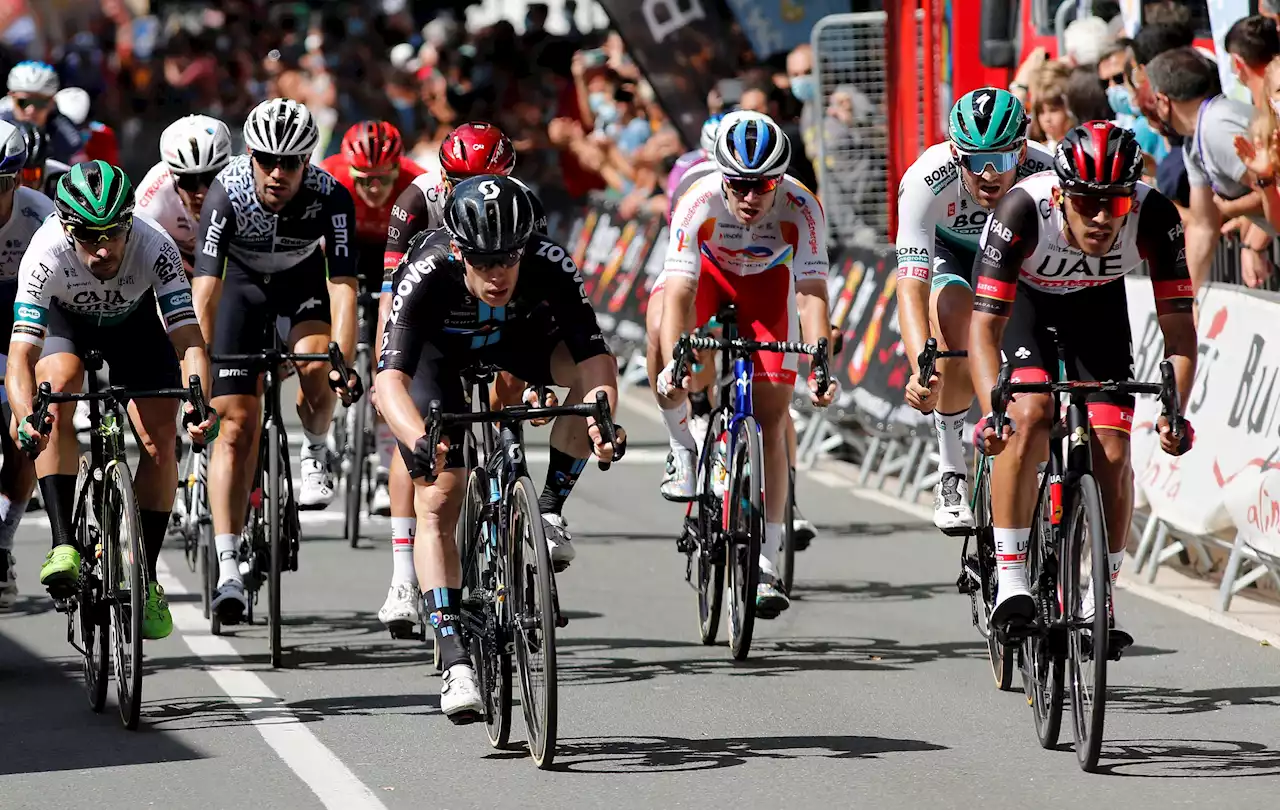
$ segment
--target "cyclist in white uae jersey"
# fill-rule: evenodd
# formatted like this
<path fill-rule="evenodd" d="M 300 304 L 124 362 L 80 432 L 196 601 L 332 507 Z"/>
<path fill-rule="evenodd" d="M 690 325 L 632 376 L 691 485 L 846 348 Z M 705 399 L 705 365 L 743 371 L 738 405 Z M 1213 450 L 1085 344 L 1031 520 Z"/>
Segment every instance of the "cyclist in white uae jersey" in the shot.
<path fill-rule="evenodd" d="M 896 246 L 898 275 L 899 317 L 905 349 L 912 367 L 904 398 L 913 407 L 932 416 L 939 447 L 939 480 L 935 488 L 934 523 L 940 529 L 965 531 L 974 524 L 968 500 L 962 432 L 973 395 L 966 357 L 939 359 L 935 378 L 926 385 L 919 385 L 918 357 L 931 334 L 943 350 L 966 350 L 972 299 L 971 275 L 978 241 L 991 210 L 1017 179 L 1050 168 L 1052 157 L 1045 149 L 1026 140 L 1028 120 L 1021 103 L 1006 91 L 987 87 L 968 93 L 956 102 L 949 116 L 948 141 L 929 148 L 905 173 L 899 186 Z"/>
<path fill-rule="evenodd" d="M 0 356 L 0 375 L 4 370 L 7 359 L 20 262 L 34 234 L 44 220 L 53 210 L 53 203 L 44 195 L 20 185 L 19 175 L 26 159 L 26 149 L 24 137 L 12 124 L 0 121 L 0 329 L 3 335 L 3 352 Z M 15 535 L 35 483 L 33 465 L 25 453 L 18 452 L 8 430 L 0 430 L 0 451 L 4 455 L 0 467 L 0 609 L 12 606 L 18 594 L 13 548 Z M 0 403 L 7 404 L 4 387 L 0 386 Z"/>
<path fill-rule="evenodd" d="M 192 305 L 191 293 L 175 244 L 154 221 L 133 215 L 132 187 L 122 170 L 100 161 L 78 164 L 60 181 L 55 202 L 56 216 L 48 218 L 33 237 L 20 266 L 6 383 L 20 444 L 37 454 L 36 467 L 49 517 L 53 546 L 41 571 L 41 582 L 56 599 L 73 589 L 78 578 L 81 553 L 70 522 L 79 448 L 68 405 L 58 406 L 50 436 L 40 433 L 31 423 L 38 360 L 41 379 L 49 381 L 55 391 L 78 391 L 84 378 L 83 354 L 90 348 L 99 350 L 110 370 L 111 383 L 133 390 L 179 387 L 182 370 L 208 384 L 208 357 Z M 170 398 L 131 401 L 128 412 L 141 449 L 136 471 L 136 492 L 149 581 L 142 627 L 145 638 L 163 638 L 173 628 L 163 591 L 155 581 L 156 567 L 175 493 L 177 474 L 175 447 L 178 402 Z M 216 412 L 201 425 L 187 428 L 193 442 L 211 441 L 216 434 Z"/>
<path fill-rule="evenodd" d="M 687 501 L 694 496 L 695 442 L 688 424 L 688 401 L 684 390 L 675 388 L 673 351 L 680 334 L 710 320 L 725 303 L 735 303 L 740 335 L 755 341 L 795 341 L 801 333 L 812 343 L 829 334 L 826 281 L 828 270 L 823 209 L 812 192 L 786 174 L 791 148 L 781 128 L 766 115 L 739 111 L 724 118 L 718 131 L 714 158 L 719 170 L 695 183 L 677 205 L 664 264 L 665 297 L 661 331 L 662 358 L 667 362 L 657 379 L 659 405 L 671 436 L 674 463 L 662 484 L 661 492 L 668 500 Z M 790 409 L 798 363 L 797 356 L 758 352 L 754 359 L 753 407 L 764 437 L 766 491 L 786 493 L 789 489 Z M 757 615 L 773 619 L 790 604 L 776 576 L 775 560 L 781 547 L 786 497 L 767 499 L 765 536 L 760 560 L 761 578 L 757 593 Z M 835 383 L 820 393 L 810 377 L 813 404 L 825 408 L 835 393 Z"/>

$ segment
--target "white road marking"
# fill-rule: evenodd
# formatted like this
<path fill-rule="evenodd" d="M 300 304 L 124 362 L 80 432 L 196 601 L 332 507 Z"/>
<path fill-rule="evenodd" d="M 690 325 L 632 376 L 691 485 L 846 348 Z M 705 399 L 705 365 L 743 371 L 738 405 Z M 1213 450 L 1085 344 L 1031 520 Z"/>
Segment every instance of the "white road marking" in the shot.
<path fill-rule="evenodd" d="M 245 712 L 246 718 L 290 770 L 294 772 L 326 808 L 333 810 L 374 809 L 386 807 L 375 794 L 292 713 L 279 713 L 273 709 L 269 716 L 256 716 L 251 712 Z M 208 623 L 198 605 L 186 602 L 170 604 L 175 629 L 193 655 L 209 661 L 208 672 L 220 689 L 237 704 L 252 705 L 265 701 L 273 704 L 280 699 L 256 674 L 247 670 L 235 648 L 226 640 L 208 633 Z M 170 596 L 190 593 L 161 559 L 157 567 L 157 579 Z"/>

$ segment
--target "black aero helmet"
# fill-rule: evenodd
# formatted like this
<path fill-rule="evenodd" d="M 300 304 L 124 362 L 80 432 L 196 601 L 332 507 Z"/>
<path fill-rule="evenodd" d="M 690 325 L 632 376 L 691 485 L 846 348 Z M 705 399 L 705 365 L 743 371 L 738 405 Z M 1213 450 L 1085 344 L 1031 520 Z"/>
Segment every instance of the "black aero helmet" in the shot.
<path fill-rule="evenodd" d="M 524 248 L 534 229 L 534 214 L 528 194 L 515 180 L 498 175 L 479 175 L 461 181 L 454 185 L 444 204 L 444 224 L 458 247 L 466 253 L 508 253 Z"/>
<path fill-rule="evenodd" d="M 1144 167 L 1143 154 L 1132 131 L 1105 121 L 1089 121 L 1069 131 L 1057 146 L 1054 164 L 1061 188 L 1067 193 L 1104 196 L 1131 194 L 1142 176 Z"/>
<path fill-rule="evenodd" d="M 24 168 L 32 169 L 37 168 L 43 168 L 48 157 L 49 140 L 45 132 L 32 122 L 24 121 L 15 124 L 21 132 L 27 146 L 27 156 Z"/>

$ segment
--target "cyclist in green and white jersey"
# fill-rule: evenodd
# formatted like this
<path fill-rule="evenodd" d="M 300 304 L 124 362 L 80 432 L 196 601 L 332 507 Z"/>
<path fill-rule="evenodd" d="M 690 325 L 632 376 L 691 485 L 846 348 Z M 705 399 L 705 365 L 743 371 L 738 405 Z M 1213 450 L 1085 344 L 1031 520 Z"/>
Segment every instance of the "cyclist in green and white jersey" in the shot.
<path fill-rule="evenodd" d="M 898 229 L 895 241 L 898 275 L 899 320 L 905 348 L 913 370 L 904 393 L 909 405 L 925 414 L 932 412 L 939 445 L 939 481 L 935 491 L 934 522 L 941 530 L 971 527 L 974 521 L 968 502 L 962 431 L 974 395 L 966 358 L 944 358 L 937 363 L 937 372 L 924 387 L 918 383 L 918 357 L 930 335 L 936 338 L 940 350 L 966 350 L 973 302 L 972 273 L 981 234 L 992 209 L 1019 179 L 1052 168 L 1052 154 L 1026 138 L 1029 121 L 1022 103 L 1006 91 L 986 86 L 962 96 L 950 111 L 947 141 L 929 148 L 904 174 L 898 192 Z"/>
<path fill-rule="evenodd" d="M 111 383 L 134 389 L 179 387 L 184 373 L 198 375 L 208 390 L 209 360 L 193 306 L 190 288 L 176 244 L 152 219 L 134 215 L 132 185 L 123 171 L 100 160 L 76 164 L 59 182 L 54 201 L 55 213 L 35 233 L 20 265 L 6 381 L 19 445 L 37 452 L 36 471 L 50 521 L 53 547 L 41 570 L 41 582 L 56 599 L 72 592 L 79 575 L 80 555 L 93 549 L 79 549 L 70 523 L 79 452 L 70 403 L 56 407 L 51 435 L 42 434 L 30 422 L 37 377 L 59 391 L 78 391 L 84 379 L 83 352 L 96 347 L 110 368 Z M 172 621 L 162 588 L 155 581 L 156 567 L 175 494 L 177 475 L 175 448 L 177 401 L 171 398 L 130 401 L 128 411 L 141 451 L 136 470 L 136 493 L 148 566 L 148 586 L 143 623 L 144 638 L 163 638 L 172 631 Z M 217 436 L 217 414 L 211 412 L 207 421 L 187 428 L 193 442 L 207 443 Z"/>

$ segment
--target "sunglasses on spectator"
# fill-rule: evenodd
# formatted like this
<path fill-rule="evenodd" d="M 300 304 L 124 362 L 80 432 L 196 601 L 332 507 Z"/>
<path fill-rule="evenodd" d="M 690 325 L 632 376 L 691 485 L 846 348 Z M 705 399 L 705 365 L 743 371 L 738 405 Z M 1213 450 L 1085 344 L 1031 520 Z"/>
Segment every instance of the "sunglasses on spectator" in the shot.
<path fill-rule="evenodd" d="M 398 167 L 381 172 L 361 172 L 353 168 L 348 171 L 351 178 L 357 185 L 369 186 L 375 183 L 380 183 L 384 185 L 393 184 L 398 177 L 399 171 Z"/>
<path fill-rule="evenodd" d="M 277 155 L 256 151 L 252 153 L 254 160 L 265 172 L 269 173 L 275 170 L 277 166 L 288 172 L 296 171 L 304 165 L 304 157 L 296 155 Z"/>
<path fill-rule="evenodd" d="M 1108 212 L 1109 217 L 1113 219 L 1123 217 L 1134 209 L 1135 199 L 1134 195 L 1114 196 L 1066 195 L 1067 201 L 1076 212 L 1086 219 L 1094 219 L 1098 213 L 1104 210 Z"/>
<path fill-rule="evenodd" d="M 78 243 L 91 247 L 123 237 L 128 231 L 133 223 L 131 217 L 123 221 L 105 228 L 95 228 L 85 225 L 73 225 L 69 224 L 64 226 L 65 232 Z"/>
<path fill-rule="evenodd" d="M 509 267 L 519 262 L 523 255 L 523 249 L 505 252 L 463 252 L 463 259 L 473 267 L 479 270 L 483 270 L 500 267 Z"/>
<path fill-rule="evenodd" d="M 36 109 L 43 109 L 49 106 L 52 100 L 51 98 L 36 96 L 12 96 L 14 104 L 23 109 L 33 108 Z"/>
<path fill-rule="evenodd" d="M 218 174 L 216 169 L 201 173 L 192 173 L 178 174 L 174 176 L 176 186 L 185 192 L 192 193 L 211 187 Z"/>
<path fill-rule="evenodd" d="M 752 193 L 763 195 L 776 189 L 782 182 L 782 176 L 772 177 L 751 178 L 723 177 L 724 184 L 735 197 L 743 198 Z"/>
<path fill-rule="evenodd" d="M 985 171 L 987 166 L 991 166 L 996 173 L 1005 173 L 1015 168 L 1018 165 L 1021 149 L 1012 151 L 1000 152 L 957 153 L 960 162 L 968 171 L 974 174 L 981 174 Z"/>

